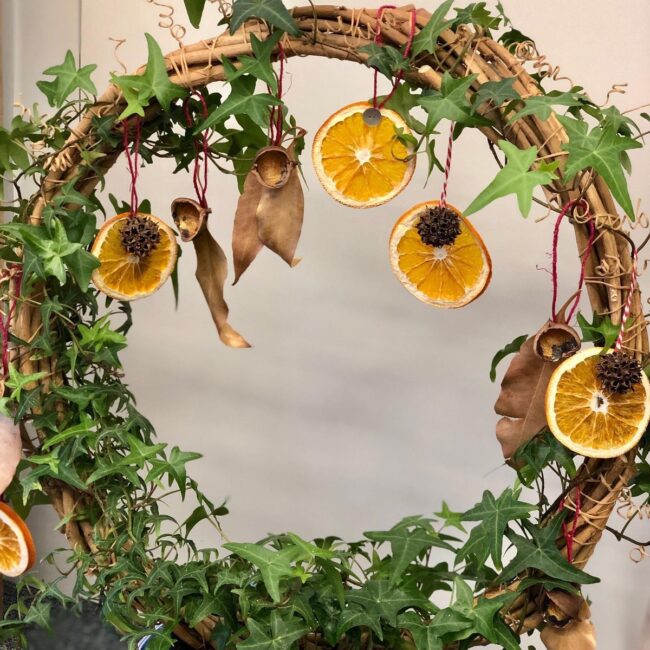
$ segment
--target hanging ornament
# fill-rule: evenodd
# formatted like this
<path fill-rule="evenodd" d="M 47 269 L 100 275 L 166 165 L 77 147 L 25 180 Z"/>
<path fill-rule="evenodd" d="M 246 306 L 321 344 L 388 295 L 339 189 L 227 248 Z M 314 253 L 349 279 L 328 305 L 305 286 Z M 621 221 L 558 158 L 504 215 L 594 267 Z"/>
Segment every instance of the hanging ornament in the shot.
<path fill-rule="evenodd" d="M 171 208 L 172 216 L 181 236 L 182 242 L 192 242 L 195 249 L 197 260 L 196 277 L 208 306 L 222 342 L 229 347 L 238 348 L 250 348 L 249 343 L 228 323 L 229 309 L 224 297 L 224 286 L 227 278 L 228 266 L 225 254 L 208 229 L 207 220 L 211 211 L 208 206 L 207 200 L 210 130 L 205 130 L 200 141 L 194 140 L 195 153 L 193 179 L 197 200 L 186 198 L 179 198 L 173 201 Z M 183 103 L 188 129 L 194 125 L 190 107 L 190 97 Z M 208 111 L 204 96 L 196 90 L 192 94 L 200 103 L 203 117 L 207 117 Z"/>
<path fill-rule="evenodd" d="M 19 427 L 14 423 L 12 418 L 0 414 L 0 494 L 1 496 L 13 480 L 18 464 L 22 456 L 22 444 Z"/>
<path fill-rule="evenodd" d="M 319 181 L 330 196 L 346 206 L 357 208 L 369 208 L 381 205 L 393 199 L 409 184 L 416 166 L 416 157 L 410 147 L 398 135 L 412 136 L 412 131 L 400 115 L 386 106 L 403 79 L 404 73 L 401 69 L 395 77 L 391 92 L 380 102 L 378 96 L 378 71 L 375 67 L 374 74 L 374 90 L 372 102 L 360 102 L 349 105 L 330 116 L 317 132 L 313 145 L 312 160 Z M 404 59 L 408 58 L 411 50 L 416 27 L 416 11 L 411 9 L 410 35 L 404 50 Z M 381 28 L 384 10 L 396 7 L 384 6 L 378 9 L 375 42 L 380 47 L 383 42 Z"/>
<path fill-rule="evenodd" d="M 301 233 L 304 216 L 304 195 L 301 183 L 295 145 L 307 133 L 302 129 L 297 129 L 290 144 L 285 149 L 284 118 L 282 106 L 272 108 L 270 120 L 269 145 L 258 152 L 253 165 L 245 181 L 243 191 L 239 200 L 234 222 L 232 241 L 236 283 L 263 247 L 269 248 L 291 266 L 295 266 L 299 261 L 295 256 Z M 278 99 L 282 99 L 284 66 L 284 51 L 279 44 L 280 71 L 278 79 Z"/>
<path fill-rule="evenodd" d="M 547 650 L 596 650 L 596 638 L 595 629 L 590 619 L 591 614 L 589 606 L 582 596 L 559 590 L 555 590 L 546 593 L 544 600 L 544 627 L 541 633 L 541 639 Z"/>
<path fill-rule="evenodd" d="M 405 288 L 421 301 L 433 306 L 445 308 L 457 308 L 465 306 L 480 296 L 488 286 L 492 273 L 491 257 L 479 234 L 459 210 L 447 203 L 447 191 L 452 159 L 453 122 L 450 131 L 444 179 L 440 200 L 427 202 L 417 205 L 402 215 L 393 228 L 389 243 L 389 256 L 392 270 Z"/>
<path fill-rule="evenodd" d="M 131 301 L 151 295 L 167 281 L 176 266 L 178 248 L 173 230 L 158 218 L 152 215 L 138 212 L 137 182 L 139 166 L 139 152 L 141 132 L 141 120 L 136 116 L 134 124 L 133 154 L 130 149 L 128 123 L 123 125 L 124 148 L 131 177 L 131 192 L 130 211 L 111 218 L 101 227 L 92 245 L 91 252 L 100 262 L 100 266 L 92 272 L 92 280 L 96 287 L 109 297 L 123 301 Z"/>
<path fill-rule="evenodd" d="M 593 458 L 606 458 L 619 456 L 636 446 L 645 432 L 650 420 L 650 383 L 637 360 L 622 350 L 624 333 L 637 281 L 637 252 L 634 248 L 630 288 L 623 310 L 620 330 L 613 349 L 607 350 L 597 347 L 582 351 L 562 362 L 551 376 L 546 394 L 546 416 L 550 430 L 562 444 L 576 453 Z"/>

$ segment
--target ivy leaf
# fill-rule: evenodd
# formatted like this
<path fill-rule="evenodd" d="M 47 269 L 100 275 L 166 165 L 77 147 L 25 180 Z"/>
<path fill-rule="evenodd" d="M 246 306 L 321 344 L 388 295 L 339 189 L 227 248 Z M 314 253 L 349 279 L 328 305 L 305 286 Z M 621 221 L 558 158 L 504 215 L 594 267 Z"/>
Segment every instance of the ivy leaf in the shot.
<path fill-rule="evenodd" d="M 549 163 L 541 163 L 535 171 L 530 169 L 537 157 L 537 147 L 533 146 L 527 149 L 520 149 L 510 142 L 503 140 L 497 145 L 506 155 L 507 163 L 497 174 L 493 181 L 479 194 L 465 211 L 465 215 L 470 215 L 497 199 L 512 194 L 516 194 L 520 211 L 525 218 L 529 215 L 532 204 L 533 191 L 537 186 L 547 184 L 558 177 L 554 172 L 558 165 L 556 161 Z"/>
<path fill-rule="evenodd" d="M 414 612 L 407 612 L 399 616 L 398 621 L 399 628 L 408 630 L 413 638 L 416 650 L 443 650 L 442 642 L 439 636 L 431 625 L 422 621 L 421 617 Z"/>
<path fill-rule="evenodd" d="M 33 388 L 33 384 L 48 374 L 45 372 L 40 372 L 28 374 L 21 374 L 12 363 L 9 367 L 9 378 L 5 381 L 5 385 L 12 390 L 11 397 L 14 400 L 19 401 L 23 390 L 27 390 Z"/>
<path fill-rule="evenodd" d="M 79 89 L 85 91 L 93 96 L 97 94 L 97 90 L 90 76 L 98 66 L 90 64 L 77 69 L 73 52 L 68 49 L 63 63 L 46 69 L 43 74 L 56 77 L 53 81 L 38 81 L 37 85 L 46 96 L 50 106 L 61 106 L 73 91 Z"/>
<path fill-rule="evenodd" d="M 518 494 L 508 487 L 497 499 L 490 491 L 484 491 L 482 501 L 466 512 L 462 516 L 462 521 L 480 521 L 480 526 L 484 535 L 493 561 L 497 569 L 501 569 L 502 548 L 504 533 L 508 528 L 508 521 L 526 519 L 535 506 L 518 500 Z"/>
<path fill-rule="evenodd" d="M 361 588 L 348 592 L 347 599 L 350 603 L 361 605 L 369 615 L 384 619 L 390 625 L 395 626 L 398 614 L 401 610 L 411 607 L 418 606 L 423 607 L 426 603 L 423 598 L 419 600 L 400 589 L 390 585 L 388 581 L 380 580 L 370 580 Z"/>
<path fill-rule="evenodd" d="M 577 316 L 577 322 L 580 328 L 582 336 L 583 342 L 594 342 L 595 345 L 609 349 L 615 342 L 620 331 L 620 325 L 614 325 L 609 316 L 604 316 L 594 313 L 593 316 L 593 322 L 589 323 L 585 317 L 579 312 Z"/>
<path fill-rule="evenodd" d="M 411 87 L 408 83 L 404 82 L 398 85 L 394 93 L 386 103 L 386 107 L 396 111 L 407 123 L 412 129 L 418 133 L 423 133 L 425 126 L 410 115 L 411 110 L 418 105 L 419 94 L 411 94 Z M 386 97 L 380 97 L 380 103 L 386 99 Z"/>
<path fill-rule="evenodd" d="M 542 528 L 530 525 L 526 526 L 533 540 L 527 539 L 511 531 L 506 534 L 517 550 L 516 556 L 499 577 L 498 582 L 505 582 L 527 569 L 537 569 L 550 577 L 581 584 L 593 584 L 600 580 L 570 565 L 557 548 L 555 544 L 565 515 L 555 517 L 548 526 Z"/>
<path fill-rule="evenodd" d="M 572 107 L 581 106 L 586 103 L 590 103 L 588 99 L 584 94 L 576 92 L 570 92 L 552 91 L 543 95 L 534 95 L 529 97 L 524 100 L 524 107 L 509 119 L 510 123 L 529 115 L 535 115 L 543 120 L 547 120 L 553 112 L 553 106 L 563 106 Z"/>
<path fill-rule="evenodd" d="M 173 478 L 179 488 L 180 494 L 184 499 L 187 485 L 187 475 L 186 464 L 194 460 L 201 458 L 201 454 L 194 452 L 185 452 L 175 445 L 171 451 L 170 456 L 168 460 L 155 460 L 152 468 L 147 477 L 146 481 L 152 481 L 164 474 L 168 474 L 170 478 L 170 483 Z"/>
<path fill-rule="evenodd" d="M 572 453 L 557 440 L 549 431 L 536 436 L 517 449 L 513 456 L 513 464 L 517 469 L 518 476 L 522 483 L 528 487 L 532 485 L 536 479 L 551 462 L 555 462 L 564 469 L 572 479 L 576 474 L 576 469 Z"/>
<path fill-rule="evenodd" d="M 445 20 L 447 14 L 453 4 L 453 0 L 445 0 L 432 14 L 429 20 L 416 36 L 413 42 L 412 49 L 413 56 L 425 52 L 434 53 L 436 48 L 438 38 L 442 31 L 451 26 L 452 20 Z"/>
<path fill-rule="evenodd" d="M 426 520 L 422 520 L 422 525 L 412 525 L 409 519 L 399 523 L 388 531 L 377 531 L 363 533 L 367 538 L 376 542 L 390 542 L 392 557 L 389 574 L 389 585 L 394 585 L 409 565 L 425 550 L 434 546 L 451 550 L 450 545 L 440 539 L 437 534 L 431 528 L 430 523 Z"/>
<path fill-rule="evenodd" d="M 451 511 L 446 501 L 442 501 L 442 509 L 439 513 L 433 513 L 443 521 L 443 527 L 453 527 L 465 533 L 467 531 L 462 524 L 462 513 Z"/>
<path fill-rule="evenodd" d="M 145 33 L 148 49 L 148 58 L 145 72 L 140 75 L 113 76 L 112 80 L 121 90 L 127 102 L 127 106 L 118 119 L 122 120 L 134 114 L 144 116 L 144 107 L 148 106 L 151 99 L 155 97 L 165 111 L 168 111 L 172 101 L 185 95 L 187 90 L 173 83 L 169 79 L 165 62 L 160 46 L 150 34 Z"/>
<path fill-rule="evenodd" d="M 493 384 L 496 379 L 496 371 L 499 363 L 510 354 L 514 354 L 518 352 L 523 344 L 527 339 L 529 335 L 522 335 L 517 337 L 510 343 L 496 353 L 492 360 L 490 371 L 490 379 Z"/>
<path fill-rule="evenodd" d="M 294 549 L 287 549 L 280 551 L 272 550 L 259 545 L 248 543 L 227 543 L 223 547 L 256 566 L 259 570 L 267 590 L 273 601 L 277 603 L 281 600 L 280 583 L 281 579 L 293 575 L 291 560 L 294 556 Z"/>
<path fill-rule="evenodd" d="M 409 66 L 409 61 L 405 59 L 401 51 L 394 47 L 372 43 L 358 49 L 360 53 L 368 54 L 368 58 L 366 61 L 366 66 L 377 69 L 382 74 L 391 79 L 399 72 L 408 70 Z"/>
<path fill-rule="evenodd" d="M 489 29 L 497 28 L 501 21 L 501 17 L 492 15 L 486 7 L 486 2 L 475 2 L 463 8 L 455 9 L 457 15 L 453 22 L 453 26 L 464 24 L 470 24 L 475 25 Z"/>
<path fill-rule="evenodd" d="M 71 254 L 63 257 L 63 261 L 74 277 L 81 290 L 85 292 L 88 288 L 93 270 L 99 267 L 100 263 L 96 257 L 84 250 L 78 250 Z"/>
<path fill-rule="evenodd" d="M 350 630 L 359 627 L 366 627 L 372 630 L 379 639 L 383 641 L 383 631 L 379 620 L 379 616 L 372 616 L 367 612 L 363 610 L 350 608 L 345 608 L 341 613 L 336 631 L 336 637 L 339 639 Z"/>
<path fill-rule="evenodd" d="M 230 32 L 233 33 L 249 19 L 255 17 L 266 21 L 281 30 L 298 37 L 302 32 L 298 28 L 293 18 L 281 0 L 235 0 L 232 6 L 232 14 L 230 20 Z"/>
<path fill-rule="evenodd" d="M 428 113 L 426 128 L 427 132 L 433 132 L 437 124 L 444 119 L 464 125 L 480 125 L 488 123 L 484 118 L 472 115 L 472 107 L 466 95 L 477 74 L 455 79 L 446 71 L 442 79 L 440 92 L 434 91 L 427 91 L 419 98 L 417 103 Z"/>
<path fill-rule="evenodd" d="M 570 139 L 565 145 L 565 149 L 568 155 L 564 172 L 565 181 L 569 183 L 580 170 L 591 168 L 601 176 L 608 186 L 614 197 L 630 219 L 634 220 L 634 211 L 623 169 L 621 156 L 625 151 L 642 147 L 641 143 L 631 138 L 618 135 L 614 129 L 610 127 L 606 128 L 596 127 L 589 132 L 587 122 L 563 116 L 558 116 L 559 121 L 566 129 Z"/>
<path fill-rule="evenodd" d="M 245 641 L 238 643 L 236 647 L 248 650 L 290 650 L 296 641 L 303 637 L 308 631 L 307 627 L 295 617 L 284 617 L 275 609 L 271 614 L 271 624 L 270 633 L 257 622 L 250 618 L 245 622 L 251 634 Z"/>
<path fill-rule="evenodd" d="M 190 22 L 194 28 L 198 28 L 200 24 L 205 5 L 206 0 L 184 0 L 185 7 L 189 18 Z"/>
<path fill-rule="evenodd" d="M 490 81 L 482 84 L 472 99 L 475 110 L 486 102 L 490 102 L 494 108 L 498 108 L 508 101 L 520 99 L 520 95 L 513 87 L 516 77 L 510 77 L 497 81 Z"/>
<path fill-rule="evenodd" d="M 255 79 L 244 77 L 236 80 L 231 86 L 231 91 L 229 96 L 224 102 L 214 109 L 206 119 L 196 127 L 195 133 L 214 127 L 224 122 L 229 116 L 245 115 L 262 128 L 268 127 L 269 113 L 269 106 L 282 105 L 281 101 L 269 94 L 255 94 Z M 228 75 L 235 70 L 234 65 L 225 58 L 221 60 Z"/>
<path fill-rule="evenodd" d="M 243 55 L 238 58 L 242 66 L 234 71 L 227 69 L 227 78 L 230 83 L 245 74 L 249 74 L 266 83 L 276 93 L 278 85 L 277 77 L 272 67 L 271 56 L 275 47 L 281 39 L 283 35 L 281 31 L 276 31 L 265 40 L 261 40 L 251 33 L 251 42 L 253 53 L 253 57 Z"/>

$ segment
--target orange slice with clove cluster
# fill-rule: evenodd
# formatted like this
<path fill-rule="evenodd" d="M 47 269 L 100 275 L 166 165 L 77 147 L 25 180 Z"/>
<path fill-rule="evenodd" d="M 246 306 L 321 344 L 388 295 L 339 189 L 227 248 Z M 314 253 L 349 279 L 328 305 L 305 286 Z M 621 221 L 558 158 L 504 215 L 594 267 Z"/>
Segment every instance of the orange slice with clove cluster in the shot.
<path fill-rule="evenodd" d="M 390 261 L 393 271 L 405 288 L 421 301 L 433 306 L 447 308 L 458 308 L 468 304 L 480 296 L 488 285 L 491 278 L 491 259 L 482 239 L 467 219 L 453 205 L 440 206 L 438 201 L 431 201 L 417 205 L 404 214 L 396 223 L 390 236 L 389 249 Z"/>
<path fill-rule="evenodd" d="M 34 564 L 36 553 L 32 536 L 27 526 L 20 516 L 9 506 L 5 503 L 0 502 L 0 574 L 10 577 L 17 577 L 29 570 Z"/>
<path fill-rule="evenodd" d="M 359 102 L 339 110 L 324 123 L 316 135 L 313 145 L 312 157 L 316 173 L 325 190 L 336 200 L 345 205 L 357 208 L 370 208 L 386 203 L 402 191 L 411 180 L 416 162 L 413 153 L 399 137 L 400 133 L 412 135 L 411 131 L 401 116 L 393 110 L 383 108 L 378 111 L 366 102 Z"/>
<path fill-rule="evenodd" d="M 650 384 L 644 372 L 639 372 L 636 383 L 626 387 L 625 393 L 606 389 L 599 377 L 599 366 L 603 354 L 622 354 L 612 351 L 604 353 L 602 348 L 594 347 L 580 352 L 562 362 L 551 376 L 546 394 L 546 418 L 551 432 L 564 446 L 581 455 L 596 458 L 606 458 L 619 456 L 634 447 L 641 440 L 650 419 Z"/>
<path fill-rule="evenodd" d="M 101 228 L 92 246 L 91 253 L 100 260 L 100 265 L 93 273 L 92 278 L 96 287 L 105 294 L 118 300 L 131 301 L 151 295 L 165 283 L 175 268 L 178 251 L 175 234 L 171 228 L 160 219 L 152 215 L 141 213 L 134 215 L 124 213 L 109 219 Z"/>

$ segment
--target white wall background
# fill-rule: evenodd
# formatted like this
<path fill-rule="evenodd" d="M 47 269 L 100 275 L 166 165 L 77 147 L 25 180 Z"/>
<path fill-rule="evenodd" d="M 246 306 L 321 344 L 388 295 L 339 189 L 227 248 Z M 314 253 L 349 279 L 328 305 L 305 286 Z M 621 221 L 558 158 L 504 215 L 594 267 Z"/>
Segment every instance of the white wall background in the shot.
<path fill-rule="evenodd" d="M 503 465 L 494 434 L 493 404 L 499 389 L 487 379 L 492 354 L 516 335 L 533 332 L 548 318 L 550 298 L 549 261 L 551 223 L 534 224 L 542 209 L 523 221 L 513 200 L 500 200 L 473 218 L 493 256 L 495 274 L 490 288 L 479 301 L 460 311 L 439 312 L 417 302 L 393 279 L 385 252 L 392 222 L 409 207 L 439 193 L 440 176 L 434 176 L 425 190 L 422 168 L 407 190 L 389 205 L 359 213 L 332 202 L 319 187 L 306 156 L 307 214 L 300 251 L 305 260 L 293 271 L 272 255 L 264 252 L 236 288 L 228 291 L 232 323 L 255 345 L 251 351 L 233 351 L 220 345 L 194 278 L 194 253 L 187 248 L 181 262 L 181 302 L 176 312 L 170 286 L 134 306 L 135 322 L 125 360 L 127 376 L 142 411 L 152 419 L 162 440 L 205 455 L 191 467 L 193 475 L 215 501 L 228 497 L 232 515 L 223 521 L 230 539 L 253 540 L 270 531 L 292 530 L 307 538 L 330 533 L 353 539 L 363 531 L 388 527 L 407 514 L 435 512 L 443 499 L 459 511 L 473 504 L 485 489 L 500 491 L 515 478 Z M 94 78 L 100 89 L 117 66 L 109 37 L 128 39 L 119 53 L 132 70 L 146 59 L 145 30 L 153 33 L 167 51 L 175 46 L 168 33 L 157 26 L 156 7 L 143 0 L 1 0 L 5 19 L 4 49 L 10 56 L 6 94 L 26 104 L 42 100 L 34 86 L 44 68 L 61 61 L 67 49 L 81 50 L 83 62 L 100 64 Z M 629 82 L 628 93 L 615 99 L 624 110 L 649 101 L 650 5 L 646 0 L 613 3 L 606 0 L 547 0 L 543 2 L 504 0 L 515 26 L 536 38 L 539 49 L 601 103 L 613 82 Z M 629 546 L 606 537 L 589 566 L 604 582 L 588 588 L 602 649 L 639 649 L 647 635 L 649 561 L 637 566 L 628 559 Z M 288 102 L 301 125 L 313 134 L 326 116 L 349 102 L 369 97 L 372 73 L 359 66 L 322 60 L 291 59 Z M 456 148 L 450 187 L 450 200 L 463 209 L 497 171 L 481 135 L 466 131 Z M 191 179 L 161 162 L 141 173 L 140 196 L 151 198 L 154 213 L 167 219 L 173 197 L 192 194 Z M 212 231 L 227 250 L 237 195 L 234 179 L 211 174 Z M 32 518 L 41 551 L 63 544 L 48 510 L 42 509 Z M 648 202 L 649 154 L 633 152 L 632 196 Z M 566 232 L 562 241 L 564 292 L 573 292 L 578 271 L 572 234 Z M 125 198 L 129 189 L 125 165 L 120 161 L 109 177 L 108 190 Z M 188 31 L 186 43 L 217 32 L 218 13 L 209 5 L 201 32 Z M 199 545 L 218 543 L 208 529 L 197 531 Z M 177 9 L 177 20 L 187 25 L 180 0 L 169 0 Z M 636 530 L 641 538 L 648 538 L 648 524 Z M 186 510 L 181 504 L 169 504 L 177 514 Z M 373 3 L 351 0 L 348 5 L 358 7 Z"/>

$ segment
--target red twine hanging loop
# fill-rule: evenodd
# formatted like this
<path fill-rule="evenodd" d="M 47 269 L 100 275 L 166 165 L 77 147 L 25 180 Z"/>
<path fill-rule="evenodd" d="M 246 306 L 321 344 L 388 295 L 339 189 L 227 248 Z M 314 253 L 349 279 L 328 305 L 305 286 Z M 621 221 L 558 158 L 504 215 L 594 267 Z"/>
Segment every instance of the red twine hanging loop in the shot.
<path fill-rule="evenodd" d="M 193 181 L 194 187 L 199 204 L 204 208 L 208 207 L 207 200 L 209 153 L 209 141 L 212 131 L 208 129 L 203 132 L 201 139 L 194 139 L 195 158 L 194 158 Z M 192 96 L 196 97 L 199 101 L 201 106 L 201 114 L 206 119 L 209 113 L 205 97 L 198 90 L 193 90 L 188 98 L 184 100 L 183 107 L 187 126 L 190 128 L 194 126 L 194 121 L 190 107 L 190 100 Z"/>
<path fill-rule="evenodd" d="M 562 532 L 566 543 L 567 555 L 567 560 L 571 565 L 573 562 L 573 548 L 575 536 L 580 516 L 581 508 L 582 495 L 580 487 L 578 485 L 576 488 L 574 515 L 570 529 L 565 519 L 562 524 Z M 562 512 L 565 508 L 565 500 L 563 497 L 560 502 L 559 509 Z"/>
<path fill-rule="evenodd" d="M 400 70 L 395 77 L 393 86 L 390 92 L 380 104 L 378 101 L 378 82 L 379 72 L 375 67 L 374 72 L 373 107 L 377 110 L 384 107 L 388 101 L 392 98 L 404 76 L 404 71 Z M 378 8 L 376 16 L 376 33 L 374 41 L 376 45 L 381 46 L 383 43 L 381 24 L 384 12 L 388 10 L 393 10 L 397 8 L 395 5 L 383 5 Z M 404 50 L 403 57 L 405 59 L 409 58 L 415 36 L 416 28 L 416 9 L 410 9 L 410 27 L 409 36 Z"/>
<path fill-rule="evenodd" d="M 270 110 L 269 139 L 272 145 L 277 146 L 281 145 L 283 137 L 283 125 L 284 117 L 282 104 L 272 106 Z M 282 101 L 284 91 L 283 84 L 286 58 L 284 48 L 280 42 L 278 46 L 280 69 L 277 76 L 278 84 L 277 99 Z"/>
<path fill-rule="evenodd" d="M 559 232 L 562 221 L 567 214 L 578 206 L 582 207 L 584 211 L 584 217 L 589 216 L 589 205 L 585 199 L 580 199 L 567 202 L 563 207 L 555 223 L 553 235 L 552 262 L 552 281 L 553 287 L 552 310 L 552 319 L 555 323 L 557 319 L 558 275 L 557 269 L 558 257 L 558 252 Z M 571 321 L 577 309 L 585 280 L 586 270 L 586 265 L 595 240 L 596 232 L 593 220 L 587 222 L 589 230 L 589 238 L 584 252 L 582 257 L 581 270 L 576 296 L 566 319 L 567 324 Z"/>
<path fill-rule="evenodd" d="M 134 131 L 133 142 L 133 152 L 131 152 L 131 143 L 129 133 L 129 126 L 127 122 L 124 122 L 123 129 L 123 143 L 129 171 L 131 180 L 130 193 L 130 216 L 135 216 L 138 210 L 139 204 L 137 189 L 137 182 L 139 171 L 139 152 L 141 141 L 141 130 L 142 122 L 140 116 L 135 116 L 133 120 Z"/>

